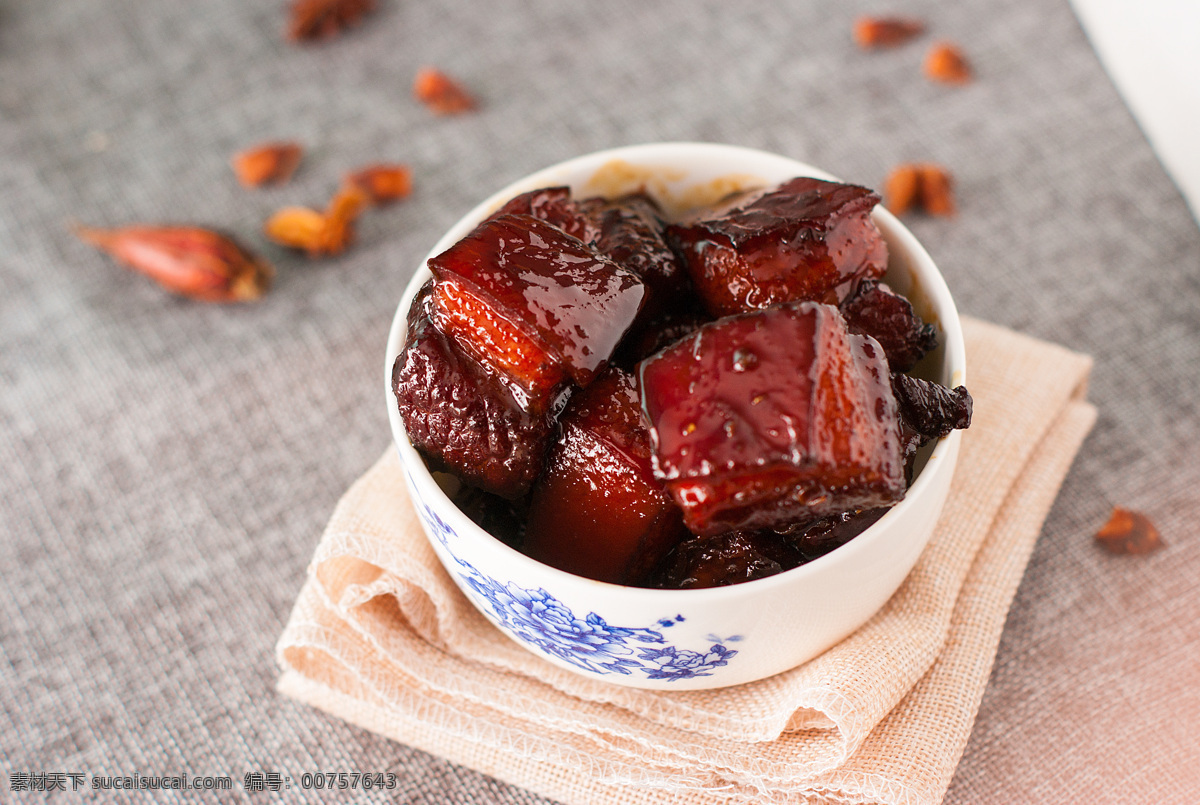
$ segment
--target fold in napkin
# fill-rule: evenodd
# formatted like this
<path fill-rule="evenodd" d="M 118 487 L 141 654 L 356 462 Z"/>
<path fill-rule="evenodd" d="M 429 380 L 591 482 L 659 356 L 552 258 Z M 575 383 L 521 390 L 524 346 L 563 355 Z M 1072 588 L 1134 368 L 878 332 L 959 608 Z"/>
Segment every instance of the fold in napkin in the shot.
<path fill-rule="evenodd" d="M 966 319 L 969 386 L 975 401 L 974 422 L 965 434 L 949 499 L 927 548 L 909 578 L 876 616 L 847 639 L 801 667 L 759 682 L 713 691 L 643 691 L 586 679 L 538 659 L 497 631 L 463 597 L 436 559 L 411 508 L 399 462 L 392 449 L 348 491 L 336 508 L 310 566 L 308 577 L 278 645 L 281 692 L 378 733 L 572 805 L 825 801 L 841 803 L 940 802 L 968 739 L 1008 610 L 1045 517 L 1081 443 L 1095 420 L 1095 409 L 1084 400 L 1090 358 L 977 320 Z"/>

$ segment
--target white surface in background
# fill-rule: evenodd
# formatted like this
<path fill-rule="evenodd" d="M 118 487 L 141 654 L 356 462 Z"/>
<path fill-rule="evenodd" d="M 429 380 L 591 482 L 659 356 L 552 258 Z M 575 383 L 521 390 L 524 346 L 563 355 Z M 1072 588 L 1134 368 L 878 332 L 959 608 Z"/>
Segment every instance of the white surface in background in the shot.
<path fill-rule="evenodd" d="M 1071 0 L 1073 7 L 1107 71 L 1165 167 L 1185 197 L 1195 218 L 1200 222 L 1200 0 Z"/>

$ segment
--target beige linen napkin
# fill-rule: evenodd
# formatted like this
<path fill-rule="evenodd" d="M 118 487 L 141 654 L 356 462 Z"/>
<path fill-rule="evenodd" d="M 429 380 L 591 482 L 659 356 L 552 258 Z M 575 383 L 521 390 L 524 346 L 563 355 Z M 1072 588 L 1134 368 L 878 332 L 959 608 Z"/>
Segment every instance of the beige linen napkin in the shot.
<path fill-rule="evenodd" d="M 964 322 L 975 422 L 966 430 L 950 497 L 929 544 L 908 580 L 876 616 L 853 635 L 809 663 L 767 680 L 715 691 L 642 691 L 582 678 L 540 660 L 494 629 L 461 595 L 430 549 L 407 497 L 402 470 L 392 449 L 348 491 L 335 510 L 310 566 L 308 577 L 278 646 L 281 692 L 379 733 L 572 805 L 747 802 L 928 803 L 941 801 L 970 733 L 1010 604 L 1047 512 L 1080 445 L 1095 419 L 1095 409 L 1083 400 L 1091 361 L 1085 356 L 970 318 Z"/>

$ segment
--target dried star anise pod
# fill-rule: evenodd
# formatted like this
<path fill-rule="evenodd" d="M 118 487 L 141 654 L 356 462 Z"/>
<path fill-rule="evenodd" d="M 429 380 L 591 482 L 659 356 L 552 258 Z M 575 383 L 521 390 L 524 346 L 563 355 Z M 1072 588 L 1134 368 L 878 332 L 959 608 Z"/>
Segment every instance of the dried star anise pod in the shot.
<path fill-rule="evenodd" d="M 80 238 L 106 252 L 125 265 L 150 277 L 172 292 L 202 301 L 225 302 L 254 300 L 266 293 L 275 271 L 270 264 L 247 251 L 229 236 L 200 227 L 134 225 L 109 230 L 80 227 L 75 232 Z"/>
<path fill-rule="evenodd" d="M 1159 531 L 1144 514 L 1117 506 L 1113 508 L 1110 518 L 1095 534 L 1096 542 L 1111 553 L 1132 555 L 1148 553 L 1164 546 Z"/>
<path fill-rule="evenodd" d="M 444 73 L 432 67 L 424 67 L 417 74 L 414 80 L 413 90 L 414 96 L 437 115 L 450 115 L 462 113 L 473 109 L 475 105 L 474 100 L 461 85 Z"/>
<path fill-rule="evenodd" d="M 412 192 L 412 173 L 408 166 L 400 164 L 373 164 L 357 170 L 346 177 L 345 184 L 359 187 L 367 193 L 372 204 L 381 205 L 405 198 Z"/>
<path fill-rule="evenodd" d="M 956 213 L 957 207 L 953 190 L 953 179 L 949 172 L 939 165 L 933 163 L 896 165 L 884 182 L 884 206 L 894 214 L 899 215 L 916 206 L 928 214 L 941 217 L 952 216 Z"/>
<path fill-rule="evenodd" d="M 286 183 L 298 166 L 304 150 L 298 143 L 283 141 L 259 144 L 235 154 L 232 160 L 232 166 L 239 181 L 244 187 L 256 187 L 269 183 Z"/>
<path fill-rule="evenodd" d="M 853 34 L 856 43 L 863 49 L 872 49 L 898 46 L 923 33 L 925 25 L 919 20 L 896 17 L 860 17 L 854 24 Z"/>
<path fill-rule="evenodd" d="M 306 41 L 329 38 L 338 34 L 346 27 L 359 24 L 363 16 L 375 8 L 375 0 L 295 0 L 292 5 L 286 35 L 290 41 Z"/>
<path fill-rule="evenodd" d="M 961 84 L 969 82 L 972 77 L 972 70 L 967 60 L 960 49 L 954 44 L 947 42 L 939 42 L 934 45 L 927 54 L 924 64 L 924 71 L 927 77 L 932 80 L 944 83 Z"/>

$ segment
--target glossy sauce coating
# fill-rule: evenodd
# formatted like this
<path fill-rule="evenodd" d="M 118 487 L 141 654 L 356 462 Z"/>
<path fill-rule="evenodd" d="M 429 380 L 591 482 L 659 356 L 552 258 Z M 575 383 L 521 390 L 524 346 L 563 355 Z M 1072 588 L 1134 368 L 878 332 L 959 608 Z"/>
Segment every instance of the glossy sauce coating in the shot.
<path fill-rule="evenodd" d="M 530 215 L 556 227 L 586 244 L 591 244 L 596 241 L 600 234 L 598 223 L 590 215 L 585 213 L 582 205 L 570 197 L 570 187 L 558 186 L 539 189 L 520 194 L 506 203 L 492 216 L 493 218 L 508 214 L 521 214 Z"/>
<path fill-rule="evenodd" d="M 641 417 L 640 398 L 632 376 L 614 367 L 605 371 L 592 385 L 574 396 L 561 417 L 562 436 L 550 454 L 546 469 L 532 492 L 523 548 L 529 555 L 554 567 L 601 581 L 629 584 L 639 583 L 671 548 L 687 535 L 680 512 L 653 473 L 648 430 Z"/>
<path fill-rule="evenodd" d="M 646 292 L 640 279 L 556 227 L 529 215 L 502 215 L 486 221 L 448 250 L 428 261 L 437 283 L 454 282 L 463 294 L 476 298 L 496 321 L 502 321 L 524 335 L 519 365 L 561 364 L 565 373 L 581 388 L 593 380 L 636 317 Z M 468 350 L 488 356 L 489 320 L 475 315 L 456 329 L 456 335 Z M 452 313 L 439 305 L 434 314 L 439 326 L 449 322 Z M 471 334 L 471 325 L 482 331 L 477 335 Z M 511 344 L 513 339 L 493 339 Z"/>
<path fill-rule="evenodd" d="M 871 338 L 849 334 L 837 309 L 813 303 L 798 303 L 719 320 L 641 364 L 644 406 L 652 428 L 656 472 L 684 511 L 688 529 L 703 536 L 743 528 L 777 528 L 850 509 L 889 504 L 903 497 L 904 481 L 897 411 L 882 350 Z"/>
<path fill-rule="evenodd" d="M 667 232 L 685 261 L 692 279 L 706 306 L 714 316 L 735 314 L 791 301 L 816 301 L 835 304 L 847 298 L 860 279 L 881 277 L 887 266 L 887 246 L 869 215 L 880 197 L 866 188 L 799 176 L 772 190 L 738 198 L 725 207 L 669 227 Z"/>

